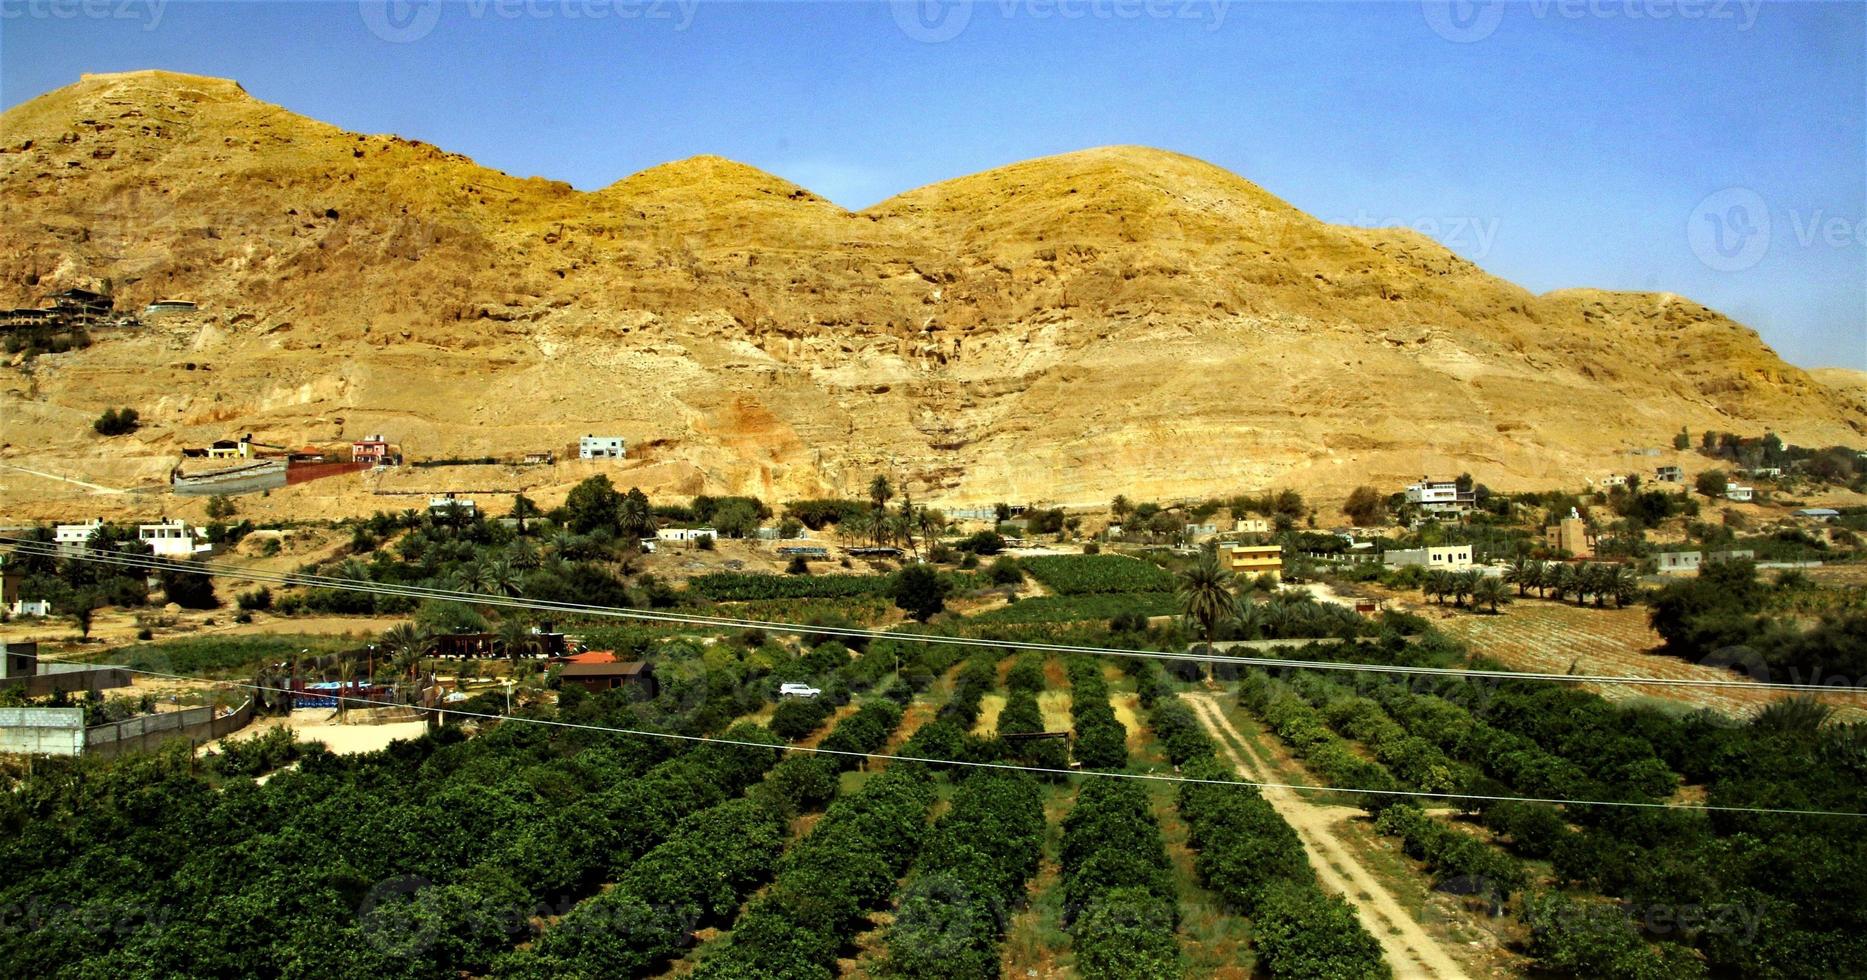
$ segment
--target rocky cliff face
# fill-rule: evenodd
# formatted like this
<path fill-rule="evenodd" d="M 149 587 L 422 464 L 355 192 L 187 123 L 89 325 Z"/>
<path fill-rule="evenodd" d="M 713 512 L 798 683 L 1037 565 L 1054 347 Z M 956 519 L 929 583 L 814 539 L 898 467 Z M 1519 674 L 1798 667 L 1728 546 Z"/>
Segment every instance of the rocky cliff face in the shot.
<path fill-rule="evenodd" d="M 749 491 L 777 498 L 853 489 L 884 468 L 937 501 L 1099 501 L 1114 494 L 1184 496 L 1289 484 L 1331 494 L 1358 483 L 1469 469 L 1496 486 L 1539 484 L 1633 467 L 1615 452 L 1665 443 L 1678 427 L 1777 431 L 1794 443 L 1863 442 L 1867 411 L 1859 386 L 1826 386 L 1776 357 L 1751 331 L 1679 296 L 1577 290 L 1533 296 L 1410 232 L 1332 227 L 1213 165 L 1158 150 L 1116 146 L 1036 160 L 919 189 L 854 214 L 775 176 L 714 157 L 667 163 L 588 194 L 549 180 L 515 178 L 418 142 L 345 132 L 252 99 L 231 81 L 146 72 L 93 77 L 15 108 L 0 121 L 0 305 L 26 305 L 52 289 L 108 283 L 123 307 L 180 296 L 201 309 L 7 372 L 5 457 L 71 474 L 164 470 L 176 447 L 240 431 L 286 445 L 386 431 L 415 456 L 514 455 L 598 431 L 631 439 L 630 481 L 659 491 Z M 87 425 L 105 405 L 136 405 L 151 424 L 128 449 L 100 444 Z"/>

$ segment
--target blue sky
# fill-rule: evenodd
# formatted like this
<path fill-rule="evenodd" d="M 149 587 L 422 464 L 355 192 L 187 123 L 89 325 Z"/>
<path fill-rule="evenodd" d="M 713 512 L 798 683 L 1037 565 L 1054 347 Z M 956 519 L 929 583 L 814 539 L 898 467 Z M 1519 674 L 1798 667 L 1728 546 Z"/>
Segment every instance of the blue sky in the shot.
<path fill-rule="evenodd" d="M 1733 0 L 1540 0 L 1518 3 L 1271 3 L 1228 0 L 982 0 L 978 4 L 671 0 L 511 0 L 203 3 L 167 0 L 0 0 L 0 104 L 11 106 L 90 72 L 155 67 L 236 78 L 255 96 L 349 129 L 417 137 L 514 174 L 549 176 L 591 189 L 666 160 L 712 152 L 776 172 L 852 208 L 905 189 L 1023 159 L 1100 144 L 1133 143 L 1180 150 L 1232 169 L 1315 215 L 1348 224 L 1416 226 L 1492 272 L 1537 291 L 1576 286 L 1681 292 L 1754 327 L 1792 363 L 1867 367 L 1867 4 Z"/>

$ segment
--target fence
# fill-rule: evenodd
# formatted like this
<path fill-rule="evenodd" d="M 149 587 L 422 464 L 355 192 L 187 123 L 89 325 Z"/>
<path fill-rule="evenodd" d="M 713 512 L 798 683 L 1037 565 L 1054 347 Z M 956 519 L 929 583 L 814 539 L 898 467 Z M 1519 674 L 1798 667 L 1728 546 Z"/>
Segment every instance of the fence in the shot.
<path fill-rule="evenodd" d="M 84 749 L 88 754 L 111 755 L 149 748 L 173 738 L 208 740 L 220 737 L 245 727 L 254 715 L 254 703 L 250 699 L 230 713 L 216 717 L 214 708 L 204 706 L 180 711 L 143 715 L 86 729 L 84 735 Z"/>

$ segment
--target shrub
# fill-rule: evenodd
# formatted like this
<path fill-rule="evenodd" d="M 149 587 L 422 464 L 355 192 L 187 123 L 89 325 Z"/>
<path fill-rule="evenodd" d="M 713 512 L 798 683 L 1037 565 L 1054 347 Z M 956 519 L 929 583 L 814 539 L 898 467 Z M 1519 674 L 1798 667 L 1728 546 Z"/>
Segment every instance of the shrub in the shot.
<path fill-rule="evenodd" d="M 126 407 L 121 409 L 107 409 L 93 424 L 93 428 L 98 434 L 108 437 L 132 433 L 140 427 L 139 413 L 133 408 Z"/>
<path fill-rule="evenodd" d="M 769 725 L 771 732 L 789 741 L 796 741 L 814 732 L 834 711 L 828 699 L 820 697 L 808 699 L 789 699 L 780 703 L 775 710 Z"/>
<path fill-rule="evenodd" d="M 1024 579 L 1024 573 L 1016 560 L 1007 556 L 1002 556 L 992 563 L 987 573 L 988 579 L 995 585 L 1016 585 L 1022 583 Z"/>

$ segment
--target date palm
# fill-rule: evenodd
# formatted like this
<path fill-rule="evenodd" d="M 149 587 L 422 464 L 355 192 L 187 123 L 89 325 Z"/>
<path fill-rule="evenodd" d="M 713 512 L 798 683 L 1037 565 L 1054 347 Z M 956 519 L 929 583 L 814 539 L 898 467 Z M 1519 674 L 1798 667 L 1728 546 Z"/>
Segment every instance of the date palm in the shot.
<path fill-rule="evenodd" d="M 1614 566 L 1611 588 L 1617 608 L 1623 608 L 1639 595 L 1640 586 L 1638 574 L 1631 566 L 1624 564 Z"/>
<path fill-rule="evenodd" d="M 497 642 L 509 660 L 515 661 L 521 656 L 536 652 L 539 640 L 526 623 L 516 616 L 509 616 L 500 622 L 496 635 Z"/>
<path fill-rule="evenodd" d="M 1237 600 L 1231 589 L 1233 577 L 1231 572 L 1223 568 L 1213 550 L 1205 550 L 1193 565 L 1179 575 L 1178 594 L 1181 610 L 1186 618 L 1197 625 L 1204 640 L 1208 658 L 1212 653 L 1212 636 L 1218 624 L 1238 613 Z"/>
<path fill-rule="evenodd" d="M 487 594 L 515 597 L 522 594 L 522 577 L 513 563 L 502 556 L 485 563 L 486 589 Z"/>
<path fill-rule="evenodd" d="M 432 640 L 425 631 L 410 623 L 401 623 L 384 632 L 379 641 L 399 676 L 407 677 L 416 672 L 421 657 L 427 654 Z"/>
<path fill-rule="evenodd" d="M 1487 605 L 1492 613 L 1497 613 L 1501 604 L 1510 601 L 1509 591 L 1505 583 L 1498 577 L 1483 575 L 1472 585 L 1473 606 Z"/>

